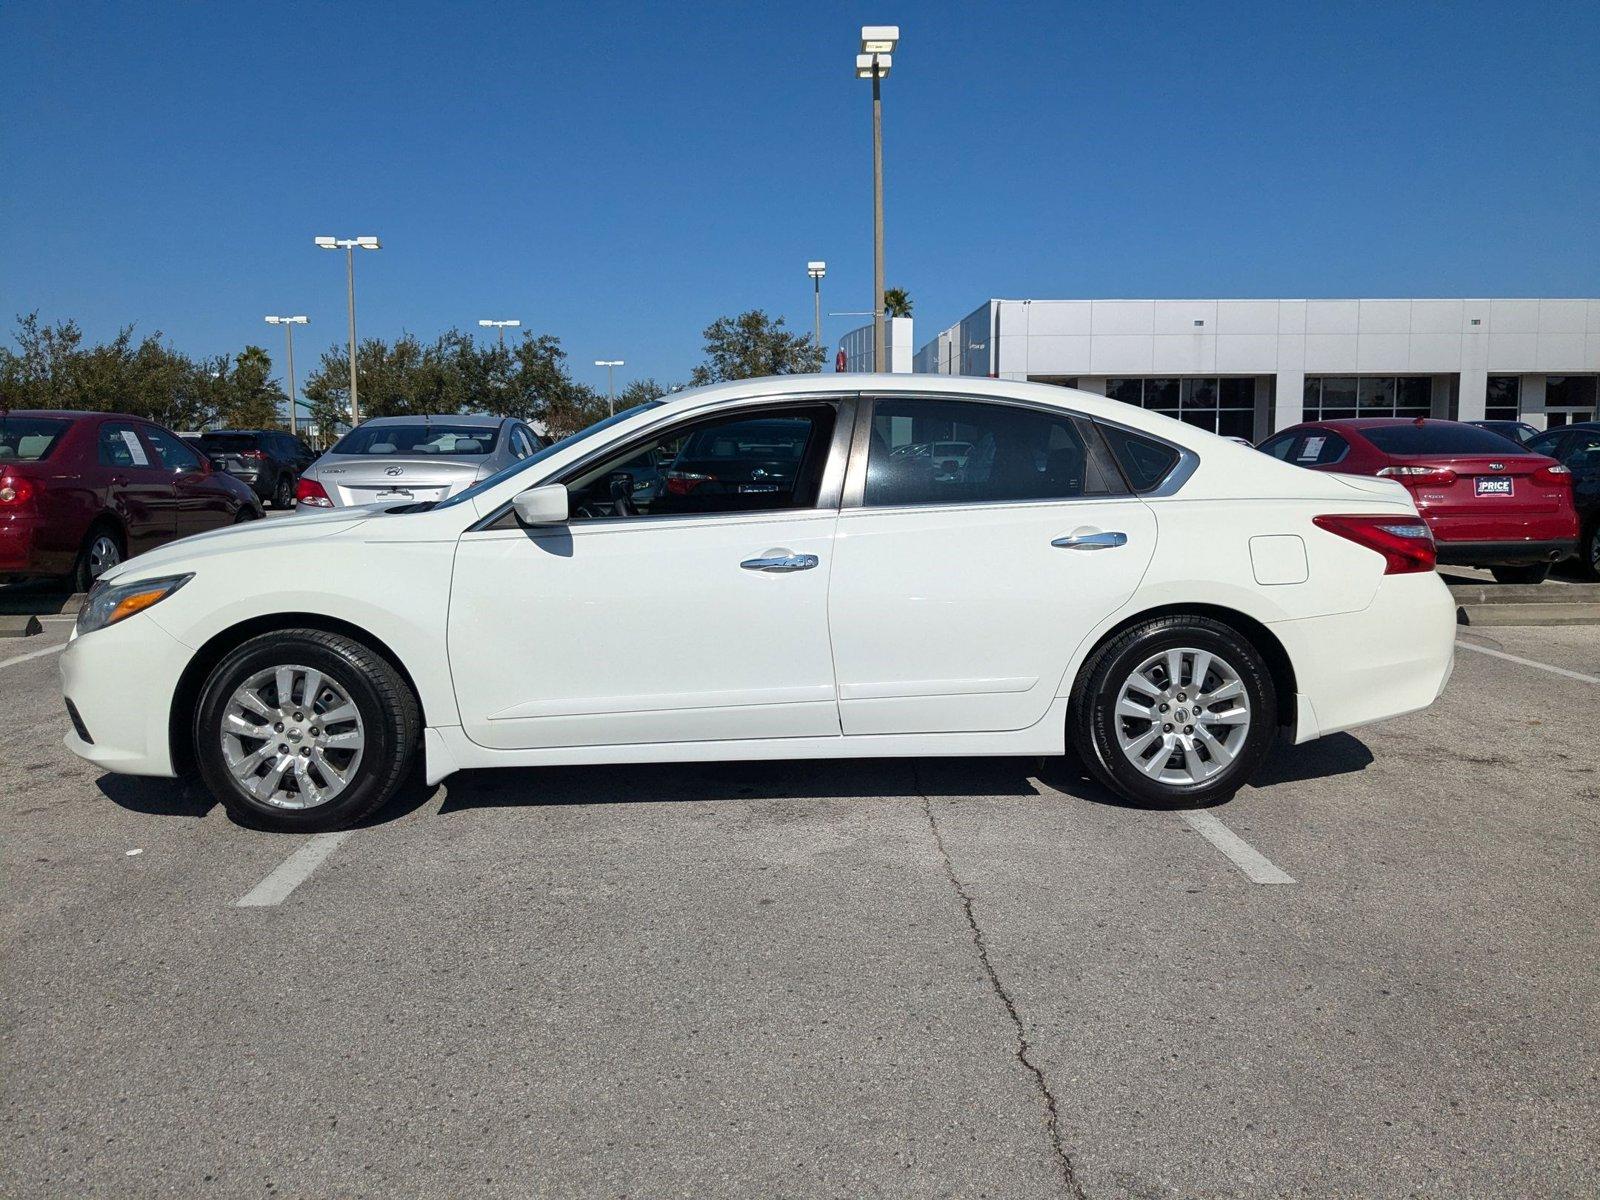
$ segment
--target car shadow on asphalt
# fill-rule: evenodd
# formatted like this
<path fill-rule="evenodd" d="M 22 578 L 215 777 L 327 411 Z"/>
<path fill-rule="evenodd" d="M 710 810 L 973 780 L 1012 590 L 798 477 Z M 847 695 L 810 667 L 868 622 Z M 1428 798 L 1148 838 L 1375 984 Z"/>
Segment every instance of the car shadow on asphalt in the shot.
<path fill-rule="evenodd" d="M 443 793 L 438 816 L 477 809 L 714 801 L 767 801 L 985 797 L 1038 800 L 1042 786 L 1075 799 L 1110 807 L 1148 810 L 1193 808 L 1191 804 L 1153 805 L 1117 796 L 1092 779 L 1073 756 L 1048 757 L 918 758 L 681 763 L 487 769 L 462 772 L 431 788 L 415 770 L 392 802 L 359 823 L 360 828 L 388 824 L 417 812 Z M 1374 760 L 1366 745 L 1348 734 L 1335 734 L 1300 747 L 1278 744 L 1251 786 L 1256 789 L 1359 772 Z M 204 818 L 217 803 L 198 781 L 106 775 L 95 782 L 102 795 L 126 810 L 154 815 Z"/>

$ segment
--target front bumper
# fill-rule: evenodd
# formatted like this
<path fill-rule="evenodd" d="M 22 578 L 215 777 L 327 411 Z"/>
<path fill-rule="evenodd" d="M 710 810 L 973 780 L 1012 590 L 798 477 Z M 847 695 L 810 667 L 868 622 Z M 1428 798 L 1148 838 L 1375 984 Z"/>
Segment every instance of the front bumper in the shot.
<path fill-rule="evenodd" d="M 1479 567 L 1521 565 L 1556 562 L 1577 553 L 1577 538 L 1554 539 L 1519 541 L 1436 541 L 1437 560 L 1440 564 Z"/>
<path fill-rule="evenodd" d="M 63 695 L 78 715 L 78 723 L 93 741 L 85 740 L 76 729 L 68 732 L 64 742 L 76 755 L 116 773 L 173 777 L 174 773 L 169 734 L 169 717 L 178 682 L 194 652 L 143 614 L 81 637 L 74 635 L 59 659 Z"/>

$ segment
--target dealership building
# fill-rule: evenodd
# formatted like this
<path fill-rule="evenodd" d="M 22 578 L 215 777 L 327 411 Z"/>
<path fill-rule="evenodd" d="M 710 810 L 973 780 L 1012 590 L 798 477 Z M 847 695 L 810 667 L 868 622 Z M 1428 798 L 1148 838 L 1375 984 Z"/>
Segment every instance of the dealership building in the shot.
<path fill-rule="evenodd" d="M 911 320 L 895 320 L 887 370 L 1028 380 L 1074 387 L 1168 414 L 1220 433 L 1256 440 L 1299 421 L 1357 416 L 1426 416 L 1455 419 L 1518 419 L 1540 428 L 1595 419 L 1600 372 L 1600 299 L 990 300 L 911 354 Z M 846 334 L 840 345 L 847 369 L 872 369 L 871 327 Z"/>

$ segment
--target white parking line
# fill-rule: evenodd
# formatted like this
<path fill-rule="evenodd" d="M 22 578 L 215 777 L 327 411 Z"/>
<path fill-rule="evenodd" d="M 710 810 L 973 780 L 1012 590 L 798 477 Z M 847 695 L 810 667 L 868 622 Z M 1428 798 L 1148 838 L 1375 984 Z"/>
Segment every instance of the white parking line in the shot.
<path fill-rule="evenodd" d="M 1218 818 L 1206 811 L 1191 811 L 1181 814 L 1189 826 L 1207 840 L 1233 862 L 1252 883 L 1265 885 L 1296 884 L 1296 880 L 1280 869 L 1253 847 L 1239 837 Z"/>
<path fill-rule="evenodd" d="M 0 661 L 0 668 L 8 667 L 63 651 L 67 643 L 63 643 L 9 658 Z"/>
<path fill-rule="evenodd" d="M 1511 662 L 1544 670 L 1554 674 L 1592 684 L 1600 685 L 1600 677 L 1574 671 L 1458 640 L 1456 646 Z"/>
<path fill-rule="evenodd" d="M 249 892 L 236 903 L 237 907 L 259 907 L 280 905 L 353 832 L 348 830 L 314 835 Z"/>

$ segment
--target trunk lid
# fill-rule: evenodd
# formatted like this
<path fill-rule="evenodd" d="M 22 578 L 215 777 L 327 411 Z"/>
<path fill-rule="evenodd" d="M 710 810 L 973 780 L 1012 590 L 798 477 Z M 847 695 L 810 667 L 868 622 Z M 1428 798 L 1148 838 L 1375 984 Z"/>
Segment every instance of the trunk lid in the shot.
<path fill-rule="evenodd" d="M 1392 466 L 1423 467 L 1452 471 L 1455 479 L 1447 485 L 1425 484 L 1415 490 L 1418 506 L 1437 516 L 1526 516 L 1558 512 L 1570 490 L 1557 484 L 1538 484 L 1533 477 L 1541 468 L 1554 465 L 1554 460 L 1537 455 L 1512 453 L 1501 455 L 1411 455 L 1391 457 Z"/>
<path fill-rule="evenodd" d="M 442 500 L 470 487 L 486 464 L 486 455 L 469 457 L 421 456 L 395 457 L 341 456 L 328 454 L 323 456 L 306 475 L 319 481 L 337 506 L 380 504 L 399 504 Z"/>

